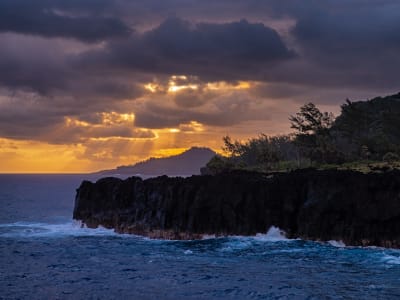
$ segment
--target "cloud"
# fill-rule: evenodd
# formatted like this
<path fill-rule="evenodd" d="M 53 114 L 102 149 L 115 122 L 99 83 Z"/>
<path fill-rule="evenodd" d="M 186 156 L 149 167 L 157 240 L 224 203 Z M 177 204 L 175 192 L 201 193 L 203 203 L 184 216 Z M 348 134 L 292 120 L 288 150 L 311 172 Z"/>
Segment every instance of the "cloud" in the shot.
<path fill-rule="evenodd" d="M 77 154 L 77 159 L 88 160 L 97 163 L 108 163 L 108 168 L 113 168 L 118 165 L 125 164 L 131 164 L 139 159 L 143 159 L 149 156 L 152 147 L 152 141 L 142 140 L 121 139 L 117 139 L 108 139 L 104 140 L 100 139 L 93 139 L 86 142 L 84 150 L 80 153 Z"/>
<path fill-rule="evenodd" d="M 0 34 L 1 47 L 0 48 L 0 85 L 8 88 L 12 90 L 19 89 L 29 89 L 34 90 L 40 93 L 46 93 L 52 89 L 65 87 L 65 78 L 68 78 L 69 69 L 65 63 L 65 58 L 62 54 L 64 44 L 56 44 L 46 40 L 10 34 Z"/>
<path fill-rule="evenodd" d="M 25 0 L 2 0 L 0 3 L 0 32 L 10 32 L 34 35 L 38 35 L 50 38 L 58 37 L 67 38 L 72 38 L 87 42 L 94 42 L 110 38 L 119 37 L 125 37 L 130 34 L 131 29 L 119 19 L 114 17 L 106 17 L 98 14 L 113 2 L 109 1 L 80 1 L 58 0 L 54 1 L 42 0 L 35 1 Z M 96 14 L 90 13 L 93 11 L 97 12 Z"/>
<path fill-rule="evenodd" d="M 310 68 L 320 74 L 320 80 L 314 80 L 319 83 L 340 86 L 355 86 L 367 88 L 385 88 L 389 89 L 398 88 L 397 72 L 400 65 L 400 59 L 397 54 L 400 50 L 400 40 L 398 32 L 400 31 L 400 3 L 391 1 L 379 1 L 381 5 L 360 1 L 352 1 L 346 4 L 342 3 L 334 9 L 332 0 L 323 5 L 315 5 L 314 10 L 307 12 L 297 13 L 297 23 L 291 32 L 298 45 L 298 51 L 305 61 L 309 62 Z M 303 69 L 304 78 L 312 81 L 315 77 L 309 75 Z"/>
<path fill-rule="evenodd" d="M 81 55 L 76 64 L 90 69 L 107 68 L 121 71 L 144 72 L 155 74 L 176 74 L 195 75 L 204 80 L 214 81 L 221 80 L 237 80 L 245 78 L 257 78 L 261 68 L 276 64 L 290 59 L 295 56 L 294 52 L 288 49 L 277 32 L 261 23 L 250 23 L 245 20 L 228 23 L 201 23 L 193 24 L 178 18 L 169 18 L 154 29 L 135 35 L 128 39 L 109 42 L 106 48 L 87 52 Z"/>
<path fill-rule="evenodd" d="M 203 91 L 199 88 L 195 89 L 188 88 L 176 93 L 174 96 L 174 102 L 175 102 L 177 106 L 190 108 L 192 107 L 196 107 L 201 106 L 213 99 L 216 95 L 214 93 L 207 91 Z"/>
<path fill-rule="evenodd" d="M 317 13 L 312 14 L 308 14 L 299 18 L 297 23 L 293 30 L 294 37 L 309 51 L 324 52 L 326 57 L 334 58 L 336 63 L 350 57 L 353 59 L 365 59 L 365 56 L 375 55 L 377 50 L 382 50 L 400 47 L 400 39 L 398 32 L 400 29 L 400 4 L 392 6 L 385 6 L 371 10 L 366 7 L 355 10 L 346 10 L 332 11 L 322 10 Z"/>
<path fill-rule="evenodd" d="M 104 70 L 100 72 L 85 72 L 72 66 L 68 58 L 88 47 L 75 42 L 61 40 L 56 42 L 39 37 L 25 36 L 13 34 L 0 34 L 0 39 L 2 43 L 0 50 L 0 86 L 12 91 L 29 91 L 48 97 L 51 103 L 55 97 L 79 98 L 80 102 L 93 102 L 93 98 L 98 104 L 102 100 L 136 98 L 144 92 L 140 82 L 144 76 L 139 75 L 127 77 L 123 74 L 107 74 Z"/>
<path fill-rule="evenodd" d="M 164 128 L 179 127 L 180 125 L 189 124 L 194 121 L 210 126 L 216 126 L 221 127 L 235 125 L 250 120 L 265 120 L 270 117 L 256 104 L 257 100 L 252 97 L 249 93 L 240 91 L 235 92 L 223 90 L 213 98 L 208 100 L 204 105 L 188 107 L 176 105 L 174 98 L 168 95 L 162 98 L 158 98 L 154 100 L 149 99 L 139 106 L 135 107 L 135 126 L 154 129 L 159 128 Z"/>
<path fill-rule="evenodd" d="M 159 1 L 107 0 L 2 0 L 0 7 L 0 136 L 18 139 L 46 141 L 50 143 L 74 143 L 96 139 L 130 139 L 151 140 L 159 128 L 173 128 L 193 137 L 208 130 L 218 128 L 218 133 L 253 122 L 272 124 L 276 119 L 277 129 L 305 101 L 337 107 L 346 98 L 361 99 L 397 92 L 398 80 L 400 41 L 398 33 L 400 28 L 400 2 L 391 0 L 303 1 L 253 0 L 244 1 L 178 0 Z M 135 120 L 129 123 L 105 125 L 102 113 L 135 114 Z M 238 88 L 243 80 L 250 85 L 245 89 Z M 78 122 L 66 127 L 66 119 L 74 120 Z M 248 131 L 263 127 L 249 127 Z M 87 128 L 78 124 L 89 123 Z"/>
<path fill-rule="evenodd" d="M 19 140 L 34 140 L 47 142 L 55 144 L 66 143 L 80 143 L 92 138 L 112 138 L 110 137 L 149 139 L 155 137 L 154 133 L 150 130 L 139 128 L 135 128 L 133 124 L 134 117 L 134 113 L 118 112 L 112 111 L 110 107 L 116 108 L 118 107 L 115 103 L 108 106 L 87 107 L 76 104 L 76 106 L 71 105 L 71 99 L 50 99 L 46 97 L 40 97 L 33 93 L 23 93 L 19 92 L 14 96 L 0 96 L 0 137 L 4 137 Z"/>

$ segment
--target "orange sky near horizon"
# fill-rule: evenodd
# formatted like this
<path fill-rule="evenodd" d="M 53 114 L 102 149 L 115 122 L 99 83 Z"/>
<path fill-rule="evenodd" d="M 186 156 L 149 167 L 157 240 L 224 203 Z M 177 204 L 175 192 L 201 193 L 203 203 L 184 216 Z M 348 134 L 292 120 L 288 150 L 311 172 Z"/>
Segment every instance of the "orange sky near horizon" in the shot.
<path fill-rule="evenodd" d="M 178 154 L 193 146 L 208 147 L 218 152 L 221 152 L 222 136 L 229 135 L 236 139 L 244 140 L 262 133 L 271 134 L 286 133 L 290 130 L 286 112 L 275 111 L 275 119 L 268 118 L 251 121 L 243 121 L 236 124 L 219 126 L 203 124 L 196 120 L 185 122 L 173 127 L 151 128 L 135 127 L 135 111 L 131 110 L 125 113 L 109 112 L 98 113 L 101 121 L 92 123 L 72 117 L 64 117 L 63 123 L 53 128 L 38 140 L 26 140 L 7 138 L 0 138 L 0 173 L 84 173 L 113 168 L 122 165 L 130 165 L 151 157 L 163 157 Z M 227 94 L 232 96 L 236 93 L 250 93 L 258 84 L 254 82 L 239 82 L 232 84 L 221 82 L 201 84 L 189 82 L 187 76 L 172 76 L 166 85 L 155 83 L 147 83 L 144 87 L 147 92 L 145 98 L 134 101 L 145 103 L 151 102 L 153 98 L 163 97 L 167 106 L 173 106 L 177 97 L 188 92 L 190 96 L 197 94 L 217 99 Z M 245 113 L 257 111 L 277 109 L 273 101 L 266 106 L 255 103 L 248 103 L 255 108 L 246 108 Z M 232 105 L 231 109 L 236 109 L 235 105 L 241 104 L 229 102 L 225 105 Z M 212 105 L 205 108 L 205 112 L 214 110 Z"/>

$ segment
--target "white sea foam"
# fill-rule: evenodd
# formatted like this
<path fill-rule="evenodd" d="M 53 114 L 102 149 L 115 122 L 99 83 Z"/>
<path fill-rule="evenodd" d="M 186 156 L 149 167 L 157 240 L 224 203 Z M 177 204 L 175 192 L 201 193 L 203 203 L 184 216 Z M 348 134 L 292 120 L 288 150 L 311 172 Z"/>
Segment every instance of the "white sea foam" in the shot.
<path fill-rule="evenodd" d="M 273 254 L 292 253 L 305 252 L 305 249 L 301 248 L 295 248 L 291 249 L 282 249 L 272 250 L 266 251 L 262 253 L 264 255 L 269 254 Z"/>
<path fill-rule="evenodd" d="M 396 265 L 400 265 L 400 256 L 396 256 L 384 253 L 382 259 L 383 262 L 389 264 Z"/>
<path fill-rule="evenodd" d="M 3 224 L 0 224 L 0 237 L 47 237 L 70 236 L 85 236 L 112 235 L 116 235 L 113 230 L 107 229 L 100 227 L 96 229 L 90 229 L 84 226 L 80 223 L 82 222 L 72 221 L 65 223 L 60 224 L 56 224 L 33 222 L 19 222 Z"/>
<path fill-rule="evenodd" d="M 246 236 L 230 236 L 228 241 L 223 243 L 223 248 L 222 246 L 221 251 L 225 252 L 229 252 L 247 249 L 253 247 L 256 243 L 263 242 L 273 242 L 290 241 L 294 241 L 285 237 L 285 232 L 282 230 L 274 226 L 272 226 L 266 234 L 259 233 L 252 237 Z"/>
<path fill-rule="evenodd" d="M 214 239 L 216 238 L 216 235 L 215 234 L 211 235 L 207 234 L 204 234 L 202 237 L 203 240 Z"/>
<path fill-rule="evenodd" d="M 233 251 L 246 249 L 252 247 L 253 245 L 252 241 L 250 239 L 242 237 L 234 237 L 233 240 L 228 241 L 223 244 L 224 245 L 221 250 L 224 251 L 229 252 Z"/>
<path fill-rule="evenodd" d="M 341 248 L 342 248 L 346 247 L 345 243 L 341 240 L 337 241 L 335 240 L 331 240 L 327 242 L 330 245 L 334 247 Z"/>
<path fill-rule="evenodd" d="M 291 239 L 286 238 L 286 234 L 284 231 L 277 227 L 273 226 L 271 226 L 267 232 L 266 234 L 257 233 L 256 238 L 257 240 L 273 242 L 284 241 L 288 241 Z"/>

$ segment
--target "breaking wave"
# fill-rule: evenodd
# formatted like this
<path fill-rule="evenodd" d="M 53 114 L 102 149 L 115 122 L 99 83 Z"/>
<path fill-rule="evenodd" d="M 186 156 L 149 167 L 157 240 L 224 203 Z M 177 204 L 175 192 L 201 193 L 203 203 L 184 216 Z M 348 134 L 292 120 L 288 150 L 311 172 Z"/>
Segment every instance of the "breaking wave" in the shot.
<path fill-rule="evenodd" d="M 17 222 L 4 224 L 0 224 L 0 237 L 48 237 L 71 236 L 92 236 L 117 235 L 113 230 L 100 227 L 96 229 L 91 229 L 83 226 L 81 222 L 76 221 L 72 221 L 67 223 L 54 224 L 35 222 Z"/>

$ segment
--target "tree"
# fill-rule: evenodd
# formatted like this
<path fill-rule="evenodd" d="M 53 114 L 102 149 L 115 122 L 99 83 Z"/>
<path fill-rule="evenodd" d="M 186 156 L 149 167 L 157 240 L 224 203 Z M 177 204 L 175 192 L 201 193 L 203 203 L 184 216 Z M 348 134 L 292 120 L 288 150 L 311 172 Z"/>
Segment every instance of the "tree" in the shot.
<path fill-rule="evenodd" d="M 213 175 L 229 171 L 233 169 L 234 169 L 234 165 L 230 162 L 228 158 L 225 158 L 219 155 L 215 155 L 215 156 L 211 158 L 211 160 L 207 163 L 205 167 L 201 168 L 201 174 L 204 175 Z"/>
<path fill-rule="evenodd" d="M 341 114 L 335 121 L 334 129 L 342 136 L 345 143 L 340 146 L 345 146 L 347 153 L 351 154 L 352 158 L 362 158 L 362 147 L 367 146 L 369 150 L 371 159 L 380 159 L 386 152 L 397 152 L 397 146 L 400 142 L 400 134 L 398 129 L 400 126 L 400 102 L 398 98 L 393 96 L 383 98 L 377 98 L 364 102 L 352 102 L 348 100 L 341 107 Z"/>
<path fill-rule="evenodd" d="M 291 115 L 289 119 L 291 123 L 291 128 L 297 129 L 295 142 L 300 149 L 300 151 L 304 156 L 312 161 L 323 162 L 336 162 L 340 156 L 336 148 L 329 129 L 331 128 L 335 119 L 333 114 L 328 112 L 322 112 L 312 103 L 307 103 L 300 108 L 300 111 L 295 116 Z"/>
<path fill-rule="evenodd" d="M 243 146 L 239 141 L 236 141 L 232 142 L 232 140 L 230 136 L 224 136 L 223 139 L 224 145 L 222 148 L 223 151 L 227 153 L 229 157 L 233 158 L 234 157 L 238 157 L 242 155 L 244 151 Z"/>
<path fill-rule="evenodd" d="M 291 123 L 291 128 L 298 130 L 297 134 L 319 134 L 323 132 L 328 130 L 332 125 L 334 121 L 334 116 L 332 113 L 324 112 L 322 113 L 314 104 L 310 102 L 302 106 L 299 111 L 295 116 L 291 115 L 289 119 Z"/>
<path fill-rule="evenodd" d="M 234 141 L 228 136 L 223 137 L 224 145 L 222 149 L 228 154 L 228 158 L 226 160 L 228 161 L 237 168 L 253 168 L 267 170 L 274 169 L 279 161 L 285 159 L 283 149 L 288 155 L 290 148 L 287 144 L 292 143 L 291 138 L 282 136 L 276 137 L 269 137 L 264 134 L 260 134 L 258 137 L 249 139 L 246 142 Z"/>

